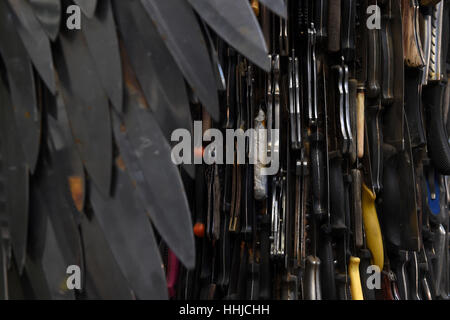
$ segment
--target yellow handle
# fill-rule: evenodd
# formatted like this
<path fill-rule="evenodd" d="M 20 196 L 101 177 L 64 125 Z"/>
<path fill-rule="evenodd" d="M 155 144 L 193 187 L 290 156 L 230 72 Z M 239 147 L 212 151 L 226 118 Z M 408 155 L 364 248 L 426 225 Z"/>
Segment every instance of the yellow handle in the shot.
<path fill-rule="evenodd" d="M 350 287 L 352 298 L 352 300 L 364 300 L 362 291 L 361 280 L 359 270 L 360 258 L 351 256 L 350 259 L 349 267 L 350 283 Z"/>
<path fill-rule="evenodd" d="M 367 242 L 367 248 L 371 251 L 373 260 L 373 264 L 378 266 L 382 271 L 384 264 L 384 257 L 382 237 L 379 223 L 376 211 L 375 204 L 376 195 L 364 184 L 362 184 L 362 201 L 363 219 Z"/>

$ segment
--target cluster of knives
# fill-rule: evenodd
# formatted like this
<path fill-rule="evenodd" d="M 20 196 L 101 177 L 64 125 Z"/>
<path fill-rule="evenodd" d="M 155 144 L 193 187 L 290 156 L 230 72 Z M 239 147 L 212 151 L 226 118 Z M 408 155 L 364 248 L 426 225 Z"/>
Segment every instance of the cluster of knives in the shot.
<path fill-rule="evenodd" d="M 450 120 L 449 0 L 28 0 L 0 0 L 0 299 L 139 299 L 272 300 L 437 300 L 450 298 L 449 216 L 450 194 Z M 225 134 L 229 130 L 267 129 L 267 134 L 245 138 L 244 159 L 234 158 L 234 163 L 174 163 L 174 137 L 180 128 L 195 135 L 195 121 L 202 121 L 201 134 L 213 128 Z M 192 145 L 192 155 L 225 154 L 238 150 L 214 150 L 205 139 Z M 270 165 L 262 159 L 250 162 L 254 144 L 266 151 L 267 159 L 279 160 L 274 173 L 267 175 Z"/>

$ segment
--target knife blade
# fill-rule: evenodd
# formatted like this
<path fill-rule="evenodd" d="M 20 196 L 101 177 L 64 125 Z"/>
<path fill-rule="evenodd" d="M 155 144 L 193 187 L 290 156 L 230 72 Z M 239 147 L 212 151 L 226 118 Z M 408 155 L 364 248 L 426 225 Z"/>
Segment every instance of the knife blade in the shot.
<path fill-rule="evenodd" d="M 262 4 L 281 17 L 285 19 L 287 19 L 287 5 L 285 1 L 283 0 L 259 0 Z"/>
<path fill-rule="evenodd" d="M 258 66 L 267 72 L 270 70 L 270 61 L 268 58 L 268 50 L 261 30 L 249 2 L 245 1 L 198 0 L 188 0 L 191 5 L 204 21 L 220 36 L 233 47 L 247 57 Z"/>
<path fill-rule="evenodd" d="M 80 6 L 83 13 L 89 18 L 93 18 L 97 7 L 97 0 L 74 0 L 75 3 Z"/>
<path fill-rule="evenodd" d="M 213 71 L 210 58 L 206 47 L 206 43 L 193 10 L 185 0 L 168 0 L 164 1 L 152 0 L 141 0 L 144 7 L 156 26 L 167 47 L 184 76 L 187 80 L 194 92 L 213 118 L 217 121 L 219 120 L 219 106 L 217 88 L 215 84 Z"/>
<path fill-rule="evenodd" d="M 37 18 L 41 24 L 49 38 L 53 41 L 55 41 L 59 33 L 59 29 L 61 20 L 61 4 L 60 0 L 29 0 L 30 3 Z"/>

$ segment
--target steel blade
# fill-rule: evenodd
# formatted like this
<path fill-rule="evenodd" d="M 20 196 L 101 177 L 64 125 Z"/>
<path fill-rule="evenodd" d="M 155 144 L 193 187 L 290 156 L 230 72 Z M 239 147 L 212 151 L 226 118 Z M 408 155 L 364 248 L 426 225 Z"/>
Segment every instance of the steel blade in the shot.
<path fill-rule="evenodd" d="M 204 38 L 196 17 L 192 9 L 185 0 L 167 0 L 163 1 L 153 0 L 140 0 L 155 24 L 162 38 L 167 46 L 178 66 L 199 99 L 214 119 L 219 121 L 219 108 L 217 88 L 210 59 Z"/>
<path fill-rule="evenodd" d="M 121 64 L 120 54 L 118 40 L 116 32 L 114 19 L 110 0 L 103 0 L 98 4 L 97 13 L 93 19 L 84 19 L 82 31 L 84 35 L 90 52 L 97 68 L 98 74 L 102 84 L 107 94 L 113 105 L 118 112 L 122 112 L 123 94 L 123 86 Z"/>
<path fill-rule="evenodd" d="M 80 7 L 82 11 L 88 18 L 92 18 L 94 15 L 96 10 L 97 4 L 97 0 L 74 0 L 75 3 Z"/>
<path fill-rule="evenodd" d="M 139 0 L 124 1 L 116 0 L 113 1 L 116 19 L 132 66 L 136 73 L 138 80 L 150 107 L 153 111 L 159 125 L 169 142 L 173 131 L 180 128 L 185 128 L 191 131 L 192 120 L 189 108 L 189 103 L 184 80 L 178 68 L 141 4 Z"/>
<path fill-rule="evenodd" d="M 110 246 L 106 240 L 103 232 L 99 225 L 95 216 L 91 215 L 90 217 L 84 217 L 81 222 L 81 231 L 84 247 L 84 253 L 86 269 L 86 282 L 84 290 L 87 299 L 124 300 L 130 300 L 134 298 L 134 294 L 130 288 L 127 281 L 119 267 L 111 251 Z"/>
<path fill-rule="evenodd" d="M 145 213 L 145 208 L 141 206 L 141 202 L 137 195 L 136 190 L 122 159 L 116 158 L 114 189 L 112 197 L 104 197 L 94 185 L 89 192 L 94 212 L 109 244 L 112 252 L 131 288 L 139 299 L 167 299 L 168 296 L 163 266 L 151 225 L 149 220 Z"/>
<path fill-rule="evenodd" d="M 56 62 L 61 81 L 64 100 L 75 143 L 88 173 L 104 195 L 109 194 L 111 181 L 112 151 L 112 135 L 108 100 L 97 77 L 94 64 L 86 46 L 81 32 L 73 32 L 69 34 L 61 33 L 60 40 L 64 57 L 58 55 Z"/>
<path fill-rule="evenodd" d="M 284 0 L 260 0 L 260 2 L 272 11 L 281 17 L 285 19 L 287 19 L 287 6 Z"/>
<path fill-rule="evenodd" d="M 158 128 L 156 121 L 142 98 L 142 95 L 132 74 L 126 72 L 130 69 L 125 68 L 125 76 L 127 88 L 126 93 L 126 113 L 122 121 L 117 115 L 113 115 L 114 133 L 126 165 L 137 187 L 137 191 L 146 208 L 147 212 L 155 226 L 170 248 L 188 268 L 193 268 L 195 261 L 195 249 L 193 237 L 191 216 L 184 189 L 178 170 L 171 160 L 171 152 L 169 144 L 165 141 L 162 133 Z"/>
<path fill-rule="evenodd" d="M 36 69 L 48 88 L 53 94 L 55 91 L 55 77 L 52 54 L 49 40 L 44 30 L 36 17 L 30 4 L 24 0 L 9 0 L 9 4 L 17 19 L 15 24 L 19 35 Z"/>
<path fill-rule="evenodd" d="M 248 1 L 234 1 L 212 0 L 188 0 L 191 5 L 206 23 L 220 36 L 228 43 L 261 68 L 266 71 L 270 71 L 270 61 L 268 57 L 267 45 L 257 20 Z"/>
<path fill-rule="evenodd" d="M 4 163 L 5 167 L 6 205 L 6 211 L 8 214 L 9 229 L 14 256 L 19 272 L 22 273 L 26 259 L 28 220 L 29 181 L 29 170 L 27 165 L 21 148 L 17 141 L 18 137 L 11 104 L 8 93 L 2 81 L 0 79 L 0 104 L 2 139 L 2 143 L 5 153 Z"/>
<path fill-rule="evenodd" d="M 7 4 L 5 1 L 0 1 L 0 52 L 7 68 L 9 87 L 11 94 L 11 98 L 14 108 L 14 116 L 17 127 L 17 133 L 30 171 L 34 172 L 39 152 L 40 145 L 41 125 L 41 114 L 37 104 L 35 82 L 31 62 L 25 49 L 16 31 L 16 26 Z"/>
<path fill-rule="evenodd" d="M 36 17 L 40 22 L 48 36 L 52 41 L 55 41 L 58 35 L 61 19 L 61 5 L 60 0 L 28 0 L 33 8 Z"/>

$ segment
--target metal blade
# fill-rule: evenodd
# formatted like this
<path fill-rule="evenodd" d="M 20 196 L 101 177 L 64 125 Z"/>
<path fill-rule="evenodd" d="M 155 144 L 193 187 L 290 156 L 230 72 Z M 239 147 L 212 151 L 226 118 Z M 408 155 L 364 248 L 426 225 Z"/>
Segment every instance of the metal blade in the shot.
<path fill-rule="evenodd" d="M 8 214 L 9 229 L 14 256 L 19 272 L 22 273 L 26 259 L 28 220 L 29 181 L 29 169 L 22 151 L 17 141 L 18 136 L 11 105 L 8 92 L 0 79 L 0 113 L 2 136 L 2 143 L 5 153 L 4 165 L 5 165 L 6 207 L 6 211 Z"/>
<path fill-rule="evenodd" d="M 25 47 L 36 69 L 48 88 L 53 94 L 55 91 L 55 77 L 52 54 L 49 40 L 41 25 L 37 19 L 30 4 L 24 0 L 9 0 L 9 4 L 17 19 L 15 25 L 23 44 Z"/>
<path fill-rule="evenodd" d="M 70 34 L 62 33 L 60 39 L 63 55 L 58 55 L 56 62 L 62 86 L 62 91 L 75 143 L 88 173 L 101 192 L 105 195 L 109 194 L 111 181 L 112 151 L 112 135 L 108 101 L 95 72 L 95 67 L 84 41 L 82 33 L 78 32 L 71 32 Z"/>
<path fill-rule="evenodd" d="M 116 19 L 133 68 L 136 72 L 137 77 L 150 107 L 153 111 L 157 121 L 168 142 L 173 131 L 180 128 L 186 128 L 191 131 L 192 122 L 184 80 L 180 72 L 157 31 L 141 4 L 139 0 L 124 1 L 117 0 L 113 1 Z"/>
<path fill-rule="evenodd" d="M 36 17 L 40 22 L 48 36 L 54 42 L 58 36 L 61 18 L 61 5 L 60 0 L 28 0 L 33 8 Z"/>
<path fill-rule="evenodd" d="M 140 0 L 154 22 L 160 34 L 185 78 L 186 78 L 194 92 L 213 118 L 219 121 L 219 107 L 217 89 L 210 58 L 206 46 L 205 40 L 203 36 L 196 17 L 192 9 L 185 0 L 168 0 L 164 1 L 154 0 Z"/>
<path fill-rule="evenodd" d="M 248 1 L 234 1 L 212 0 L 188 0 L 191 5 L 201 17 L 216 33 L 237 50 L 265 71 L 270 71 L 270 61 L 268 57 L 268 50 L 261 30 L 257 20 Z"/>
<path fill-rule="evenodd" d="M 135 298 L 134 294 L 130 288 L 111 251 L 110 246 L 106 240 L 103 232 L 95 216 L 83 217 L 81 223 L 81 231 L 84 247 L 84 253 L 86 269 L 86 282 L 84 290 L 87 299 L 124 300 L 130 300 Z"/>
<path fill-rule="evenodd" d="M 287 19 L 287 6 L 284 0 L 260 0 L 260 2 L 272 11 L 281 17 L 285 19 Z"/>
<path fill-rule="evenodd" d="M 136 190 L 122 159 L 116 158 L 114 189 L 112 197 L 104 197 L 94 185 L 90 191 L 90 197 L 95 214 L 116 259 L 131 288 L 139 299 L 167 299 L 168 296 L 163 266 L 150 222 L 138 197 Z"/>
<path fill-rule="evenodd" d="M 104 0 L 99 3 L 96 16 L 91 19 L 84 19 L 82 31 L 84 35 L 90 52 L 97 68 L 98 74 L 102 84 L 107 94 L 113 105 L 118 112 L 122 112 L 123 94 L 123 86 L 120 55 L 118 40 L 115 28 L 115 23 L 110 0 Z"/>
<path fill-rule="evenodd" d="M 94 15 L 96 10 L 97 4 L 97 0 L 74 0 L 75 3 L 80 6 L 80 7 L 82 11 L 88 18 L 92 18 Z"/>
<path fill-rule="evenodd" d="M 5 1 L 0 1 L 0 44 L 0 52 L 7 67 L 9 87 L 11 94 L 11 99 L 14 106 L 14 115 L 17 128 L 17 132 L 30 171 L 34 172 L 39 152 L 40 145 L 41 123 L 41 113 L 37 106 L 35 82 L 31 62 L 25 49 L 16 31 L 16 26 L 7 4 Z"/>

